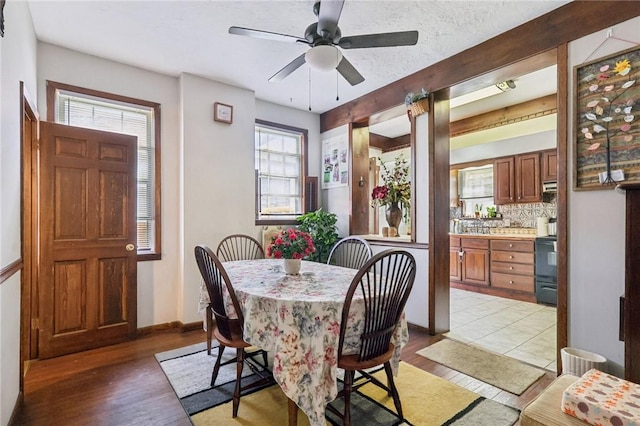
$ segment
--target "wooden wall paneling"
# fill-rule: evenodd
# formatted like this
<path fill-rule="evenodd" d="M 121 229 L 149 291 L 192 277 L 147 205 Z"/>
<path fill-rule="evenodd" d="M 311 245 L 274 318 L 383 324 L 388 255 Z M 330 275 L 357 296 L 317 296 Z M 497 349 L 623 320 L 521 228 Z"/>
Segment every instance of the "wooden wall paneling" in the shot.
<path fill-rule="evenodd" d="M 620 185 L 626 192 L 626 218 L 625 241 L 625 285 L 623 321 L 624 327 L 625 379 L 636 383 L 640 383 L 640 336 L 640 297 L 640 183 L 628 183 Z"/>
<path fill-rule="evenodd" d="M 449 213 L 449 168 L 450 156 L 449 133 L 450 112 L 449 99 L 449 89 L 444 89 L 432 94 L 432 107 L 429 116 L 429 250 L 429 324 L 429 331 L 434 334 L 449 331 L 450 310 L 449 303 L 450 292 L 449 285 L 450 262 Z"/>
<path fill-rule="evenodd" d="M 371 208 L 369 204 L 369 185 L 367 184 L 369 173 L 369 130 L 368 126 L 359 127 L 356 125 L 350 124 L 351 156 L 351 169 L 350 182 L 351 192 L 351 212 L 349 220 L 350 235 L 361 235 L 369 233 L 369 215 Z M 362 178 L 365 181 L 363 186 L 358 185 Z"/>
<path fill-rule="evenodd" d="M 568 125 L 568 77 L 569 73 L 568 58 L 568 43 L 563 43 L 556 49 L 557 61 L 557 138 L 558 167 L 557 186 L 557 253 L 557 324 L 556 328 L 557 369 L 558 374 L 562 373 L 560 350 L 568 345 L 568 322 L 567 318 L 568 300 L 568 264 L 567 260 L 568 244 L 568 185 L 567 167 L 568 161 L 568 141 L 567 137 Z"/>
<path fill-rule="evenodd" d="M 640 14 L 640 2 L 630 1 L 573 1 L 561 7 L 493 38 L 430 66 L 321 115 L 321 133 L 346 123 L 360 120 L 373 114 L 401 104 L 407 92 L 414 92 L 423 87 L 432 92 L 449 87 L 508 65 L 519 65 L 530 64 L 535 67 L 530 70 L 544 68 L 544 58 L 556 59 L 554 53 L 541 56 L 537 55 L 553 49 L 560 45 L 627 20 Z M 543 61 L 537 63 L 531 61 Z"/>

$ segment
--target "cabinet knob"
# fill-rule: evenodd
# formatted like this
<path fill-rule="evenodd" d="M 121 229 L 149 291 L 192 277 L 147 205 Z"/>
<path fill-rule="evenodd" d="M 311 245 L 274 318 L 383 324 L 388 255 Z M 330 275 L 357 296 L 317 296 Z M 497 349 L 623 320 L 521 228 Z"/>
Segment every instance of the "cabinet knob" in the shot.
<path fill-rule="evenodd" d="M 509 247 L 512 248 L 513 246 L 513 244 L 509 244 Z"/>
<path fill-rule="evenodd" d="M 511 281 L 508 282 L 511 284 L 515 283 L 511 280 Z"/>
<path fill-rule="evenodd" d="M 510 254 L 509 259 L 513 259 L 513 256 L 511 255 Z"/>
<path fill-rule="evenodd" d="M 511 266 L 511 267 L 508 268 L 511 270 L 515 269 Z"/>

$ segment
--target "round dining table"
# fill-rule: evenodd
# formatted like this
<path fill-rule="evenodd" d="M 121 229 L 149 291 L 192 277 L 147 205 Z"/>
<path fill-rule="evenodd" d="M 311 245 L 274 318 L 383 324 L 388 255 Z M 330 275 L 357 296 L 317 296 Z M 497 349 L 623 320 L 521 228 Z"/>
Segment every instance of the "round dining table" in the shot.
<path fill-rule="evenodd" d="M 358 270 L 303 260 L 299 275 L 285 275 L 280 259 L 261 259 L 227 262 L 223 263 L 244 314 L 244 327 L 243 334 L 245 341 L 273 355 L 273 376 L 287 397 L 292 401 L 308 416 L 311 426 L 325 426 L 325 407 L 337 396 L 337 355 L 342 309 L 347 291 Z M 343 352 L 356 353 L 359 348 L 359 337 L 362 333 L 360 320 L 364 315 L 364 305 L 354 296 Z M 408 329 L 404 315 L 394 333 L 392 341 L 396 349 L 391 363 L 393 371 L 397 371 L 401 350 L 408 340 Z M 229 298 L 226 304 L 229 314 L 233 316 L 235 312 Z"/>

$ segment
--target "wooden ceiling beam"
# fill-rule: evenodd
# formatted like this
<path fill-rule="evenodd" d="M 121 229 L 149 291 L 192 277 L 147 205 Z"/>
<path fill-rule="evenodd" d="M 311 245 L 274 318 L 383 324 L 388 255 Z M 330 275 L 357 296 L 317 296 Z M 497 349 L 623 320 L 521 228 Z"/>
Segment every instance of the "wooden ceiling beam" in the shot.
<path fill-rule="evenodd" d="M 352 122 L 364 120 L 373 114 L 389 109 L 402 103 L 407 93 L 419 91 L 423 87 L 431 92 L 454 86 L 477 77 L 516 63 L 533 59 L 542 61 L 536 69 L 544 68 L 545 53 L 564 43 L 569 42 L 640 15 L 640 1 L 572 1 L 550 12 L 475 46 L 356 99 L 324 113 L 320 115 L 321 132 Z M 552 57 L 555 64 L 555 53 L 546 56 Z"/>
<path fill-rule="evenodd" d="M 540 117 L 546 115 L 556 113 L 557 109 L 557 97 L 555 93 L 547 96 L 485 113 L 464 119 L 455 121 L 450 123 L 450 137 L 459 136 L 465 134 L 479 131 Z"/>

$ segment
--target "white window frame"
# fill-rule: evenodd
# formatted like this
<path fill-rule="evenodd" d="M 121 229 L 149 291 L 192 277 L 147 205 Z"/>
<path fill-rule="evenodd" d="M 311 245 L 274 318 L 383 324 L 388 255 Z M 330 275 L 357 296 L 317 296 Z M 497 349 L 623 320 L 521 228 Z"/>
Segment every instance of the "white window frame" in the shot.
<path fill-rule="evenodd" d="M 255 198 L 255 204 L 256 224 L 261 225 L 284 224 L 296 224 L 296 218 L 300 215 L 305 213 L 305 181 L 307 166 L 308 130 L 257 119 L 255 123 L 254 140 L 255 165 L 256 171 Z M 260 169 L 260 153 L 263 152 L 269 155 L 279 155 L 279 152 L 260 150 L 258 144 L 259 132 L 263 131 L 271 131 L 276 134 L 284 134 L 299 138 L 300 144 L 298 154 L 284 153 L 283 151 L 280 155 L 287 156 L 299 156 L 300 171 L 298 178 L 297 198 L 298 198 L 299 211 L 291 213 L 262 213 L 261 206 L 262 197 L 260 183 L 262 177 L 269 176 L 269 173 L 263 173 Z"/>

